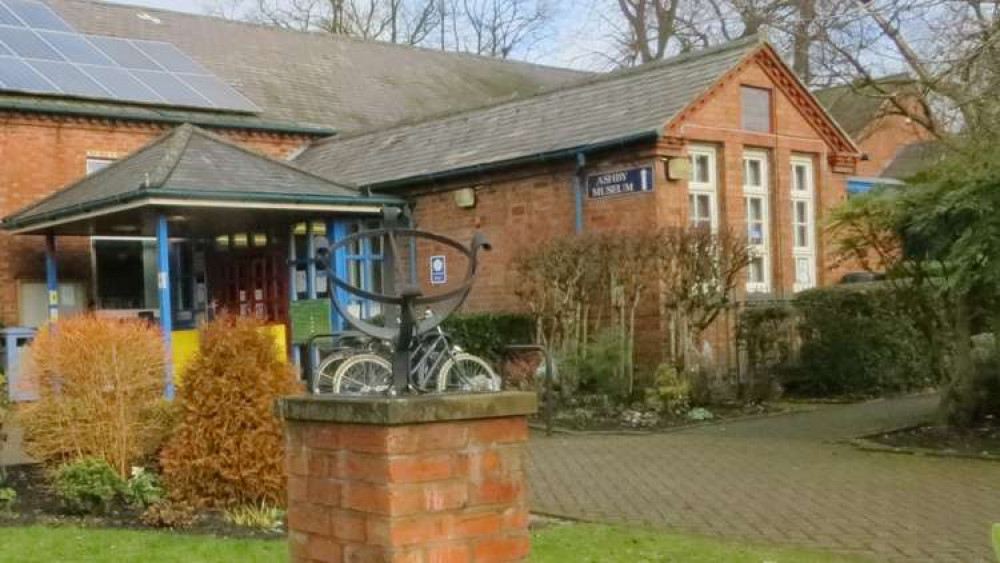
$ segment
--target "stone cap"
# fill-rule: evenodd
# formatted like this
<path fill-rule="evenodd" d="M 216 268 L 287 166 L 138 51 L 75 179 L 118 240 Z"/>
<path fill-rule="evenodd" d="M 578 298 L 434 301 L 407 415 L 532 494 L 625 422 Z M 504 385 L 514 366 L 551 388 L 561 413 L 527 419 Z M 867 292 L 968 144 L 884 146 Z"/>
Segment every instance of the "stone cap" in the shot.
<path fill-rule="evenodd" d="M 433 394 L 397 397 L 331 396 L 306 395 L 279 399 L 276 405 L 276 413 L 283 419 L 289 421 L 320 422 L 333 422 L 380 425 L 384 426 L 529 415 L 537 412 L 537 396 L 535 392 L 506 391 L 497 393 L 455 394 Z"/>

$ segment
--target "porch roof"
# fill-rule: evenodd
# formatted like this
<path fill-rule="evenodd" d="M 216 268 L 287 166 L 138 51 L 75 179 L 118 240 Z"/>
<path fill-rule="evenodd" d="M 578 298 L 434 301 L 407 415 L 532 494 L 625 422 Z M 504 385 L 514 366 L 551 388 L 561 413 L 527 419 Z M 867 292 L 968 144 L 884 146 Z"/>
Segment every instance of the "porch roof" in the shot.
<path fill-rule="evenodd" d="M 373 196 L 350 185 L 335 182 L 303 170 L 286 162 L 262 156 L 214 134 L 189 124 L 184 124 L 126 157 L 3 219 L 1 228 L 23 234 L 51 230 L 66 234 L 115 234 L 111 224 L 99 219 L 128 212 L 134 214 L 144 208 L 196 209 L 202 214 L 220 209 L 259 214 L 265 211 L 292 214 L 304 212 L 376 212 L 382 205 L 402 205 L 404 200 L 387 196 Z"/>

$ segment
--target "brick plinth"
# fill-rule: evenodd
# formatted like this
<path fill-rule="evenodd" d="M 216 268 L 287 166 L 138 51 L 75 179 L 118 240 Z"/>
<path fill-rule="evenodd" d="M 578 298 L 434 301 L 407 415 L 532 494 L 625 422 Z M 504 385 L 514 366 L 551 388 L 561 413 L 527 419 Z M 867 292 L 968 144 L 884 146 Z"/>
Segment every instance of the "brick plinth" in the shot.
<path fill-rule="evenodd" d="M 388 399 L 298 397 L 281 400 L 278 408 L 286 424 L 286 469 L 288 476 L 288 524 L 291 559 L 294 563 L 343 562 L 482 563 L 521 561 L 529 554 L 530 546 L 522 453 L 528 437 L 527 416 L 537 408 L 534 393 L 500 393 L 496 394 L 430 396 Z"/>

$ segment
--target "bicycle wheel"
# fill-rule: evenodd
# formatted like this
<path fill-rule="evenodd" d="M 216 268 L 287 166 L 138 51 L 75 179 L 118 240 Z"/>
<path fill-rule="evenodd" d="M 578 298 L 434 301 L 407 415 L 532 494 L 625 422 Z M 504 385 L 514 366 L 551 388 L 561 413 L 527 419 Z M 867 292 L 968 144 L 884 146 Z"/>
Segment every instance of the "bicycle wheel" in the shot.
<path fill-rule="evenodd" d="M 389 390 L 392 380 L 391 363 L 383 357 L 373 354 L 358 354 L 344 360 L 337 368 L 333 377 L 333 393 L 338 394 L 362 395 L 383 394 Z"/>
<path fill-rule="evenodd" d="M 334 352 L 323 359 L 313 374 L 312 389 L 313 394 L 329 394 L 334 393 L 334 384 L 336 371 L 342 362 L 350 356 L 344 352 Z"/>
<path fill-rule="evenodd" d="M 448 359 L 442 366 L 438 374 L 437 383 L 437 391 L 446 391 L 485 392 L 499 391 L 501 387 L 501 381 L 499 377 L 485 360 L 477 356 L 466 353 L 457 353 Z"/>

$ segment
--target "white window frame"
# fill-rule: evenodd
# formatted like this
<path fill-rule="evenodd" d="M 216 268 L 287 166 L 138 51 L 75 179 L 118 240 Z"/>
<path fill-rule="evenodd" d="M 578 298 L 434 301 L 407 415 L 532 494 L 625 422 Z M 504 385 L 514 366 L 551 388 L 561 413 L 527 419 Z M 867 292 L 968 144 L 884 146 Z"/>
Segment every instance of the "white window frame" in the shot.
<path fill-rule="evenodd" d="M 692 203 L 697 196 L 707 196 L 709 203 L 709 221 L 711 233 L 718 233 L 718 191 L 717 152 L 714 147 L 702 145 L 694 145 L 689 147 L 688 152 L 691 162 L 691 178 L 688 182 L 689 195 L 688 202 L 689 225 L 693 225 Z M 708 158 L 708 181 L 699 181 L 695 179 L 697 173 L 696 158 L 701 156 Z"/>
<path fill-rule="evenodd" d="M 85 171 L 87 176 L 94 173 L 116 161 L 116 159 L 112 158 L 88 156 L 86 159 Z"/>
<path fill-rule="evenodd" d="M 742 166 L 744 201 L 744 207 L 747 225 L 748 245 L 752 257 L 761 259 L 763 280 L 755 282 L 750 280 L 750 266 L 747 267 L 747 293 L 768 293 L 771 289 L 770 221 L 769 198 L 770 200 L 769 153 L 765 151 L 753 150 L 748 150 L 743 153 Z M 762 214 L 762 231 L 759 243 L 750 243 L 750 199 L 759 200 Z M 748 161 L 759 161 L 760 173 L 760 185 L 748 185 Z"/>
<path fill-rule="evenodd" d="M 793 263 L 794 283 L 792 289 L 796 292 L 817 286 L 816 243 L 815 210 L 815 171 L 813 158 L 796 156 L 790 159 L 791 177 L 790 183 L 791 201 L 791 212 Z M 796 207 L 800 204 L 804 204 L 806 209 L 806 219 L 804 225 L 806 229 L 806 246 L 798 246 L 798 229 L 802 224 L 799 219 Z M 799 270 L 798 265 L 800 260 L 808 261 L 809 281 L 803 281 L 799 280 Z M 805 186 L 799 186 L 797 171 L 798 167 L 805 168 Z"/>

